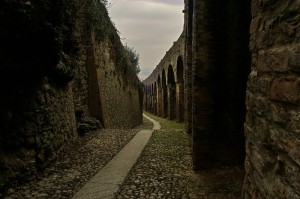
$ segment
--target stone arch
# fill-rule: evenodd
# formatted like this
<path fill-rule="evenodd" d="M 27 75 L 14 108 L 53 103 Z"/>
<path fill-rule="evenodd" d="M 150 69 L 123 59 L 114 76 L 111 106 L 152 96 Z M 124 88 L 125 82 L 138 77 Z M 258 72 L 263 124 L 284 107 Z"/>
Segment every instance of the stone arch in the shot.
<path fill-rule="evenodd" d="M 147 98 L 147 94 L 148 96 L 147 91 L 147 86 L 145 83 L 143 88 L 144 94 L 144 100 L 143 105 L 145 110 L 147 110 L 147 104 L 148 106 Z"/>
<path fill-rule="evenodd" d="M 154 92 L 155 94 L 154 89 L 154 83 L 152 83 L 151 86 L 151 113 L 154 114 L 155 110 L 154 112 L 155 106 L 155 102 L 154 104 L 155 98 Z"/>
<path fill-rule="evenodd" d="M 181 113 L 184 113 L 184 75 L 184 71 L 183 60 L 181 56 L 179 56 L 177 60 L 176 73 L 177 80 L 176 85 L 176 121 L 179 122 L 183 122 L 184 120 L 184 115 Z"/>
<path fill-rule="evenodd" d="M 168 80 L 167 84 L 168 92 L 168 118 L 171 120 L 176 118 L 176 86 L 174 73 L 172 65 L 169 65 L 168 70 Z"/>
<path fill-rule="evenodd" d="M 154 107 L 153 112 L 156 116 L 157 114 L 157 84 L 158 83 L 154 82 L 153 96 L 153 100 L 155 102 L 153 102 L 154 104 L 153 109 Z"/>
<path fill-rule="evenodd" d="M 146 97 L 145 102 L 145 108 L 148 112 L 149 110 L 150 105 L 149 94 L 149 85 L 145 85 L 145 95 L 146 93 L 145 99 Z"/>
<path fill-rule="evenodd" d="M 168 95 L 167 90 L 166 73 L 164 68 L 162 71 L 162 77 L 161 81 L 162 89 L 162 117 L 167 117 L 168 115 Z"/>
<path fill-rule="evenodd" d="M 151 84 L 149 84 L 148 87 L 148 102 L 149 100 L 148 112 L 151 112 L 151 105 L 152 107 L 151 100 Z"/>
<path fill-rule="evenodd" d="M 162 77 L 158 76 L 157 81 L 157 114 L 158 116 L 162 116 L 162 89 L 161 82 L 161 78 Z"/>

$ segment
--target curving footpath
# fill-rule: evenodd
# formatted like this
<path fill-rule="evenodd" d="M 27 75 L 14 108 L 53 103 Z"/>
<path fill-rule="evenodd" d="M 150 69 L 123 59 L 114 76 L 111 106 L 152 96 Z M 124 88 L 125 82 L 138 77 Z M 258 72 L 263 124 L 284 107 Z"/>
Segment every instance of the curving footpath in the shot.
<path fill-rule="evenodd" d="M 158 130 L 161 128 L 160 124 L 156 121 L 149 117 L 144 114 L 143 116 L 152 122 L 153 126 L 152 130 L 143 130 L 139 131 L 136 135 L 119 153 L 98 172 L 94 177 L 87 182 L 85 186 L 80 189 L 75 195 L 72 199 L 113 199 L 115 195 L 118 191 L 120 186 L 131 169 L 136 162 L 141 153 L 148 142 L 154 130 Z"/>

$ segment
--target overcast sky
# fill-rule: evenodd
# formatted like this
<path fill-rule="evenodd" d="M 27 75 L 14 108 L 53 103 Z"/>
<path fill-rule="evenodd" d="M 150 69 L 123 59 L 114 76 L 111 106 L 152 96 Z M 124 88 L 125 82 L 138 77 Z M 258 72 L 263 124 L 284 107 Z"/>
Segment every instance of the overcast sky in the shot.
<path fill-rule="evenodd" d="M 182 11 L 184 8 L 184 0 L 110 0 L 111 4 L 108 9 L 109 14 L 116 27 L 120 33 L 121 38 L 124 38 L 122 42 L 135 49 L 140 54 L 140 63 L 141 71 L 139 75 L 141 79 L 144 79 L 151 74 L 153 70 L 165 54 L 165 53 L 179 37 L 183 29 L 183 15 Z"/>

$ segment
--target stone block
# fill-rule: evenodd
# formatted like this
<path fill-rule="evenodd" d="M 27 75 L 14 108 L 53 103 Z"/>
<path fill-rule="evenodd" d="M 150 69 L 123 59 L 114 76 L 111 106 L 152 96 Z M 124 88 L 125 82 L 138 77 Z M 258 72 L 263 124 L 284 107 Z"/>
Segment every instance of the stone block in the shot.
<path fill-rule="evenodd" d="M 264 96 L 252 94 L 249 92 L 247 92 L 246 100 L 246 104 L 247 110 L 252 112 L 253 113 L 257 116 L 262 116 L 268 118 L 270 113 L 270 107 L 269 102 Z"/>
<path fill-rule="evenodd" d="M 278 144 L 279 147 L 288 154 L 288 155 L 300 168 L 300 150 L 299 152 L 300 146 L 300 140 L 296 137 L 289 133 L 288 133 L 284 135 L 283 134 Z"/>
<path fill-rule="evenodd" d="M 299 165 L 297 166 L 294 164 L 292 164 L 288 161 L 285 162 L 284 172 L 286 176 L 288 176 L 287 180 L 289 184 L 293 185 L 293 187 L 300 187 L 300 169 Z M 298 189 L 296 189 L 295 192 L 300 195 L 300 190 Z"/>
<path fill-rule="evenodd" d="M 288 121 L 287 128 L 292 131 L 296 133 L 300 134 L 300 110 L 298 109 L 291 109 L 293 110 L 289 110 L 286 114 L 287 116 L 284 118 L 290 118 L 286 121 Z"/>
<path fill-rule="evenodd" d="M 252 0 L 251 5 L 251 12 L 252 16 L 256 16 L 259 11 L 260 7 L 261 0 Z"/>
<path fill-rule="evenodd" d="M 291 48 L 289 52 L 289 65 L 291 69 L 292 70 L 298 72 L 300 72 L 300 46 L 296 46 L 298 47 Z"/>
<path fill-rule="evenodd" d="M 257 117 L 256 116 L 255 121 L 254 128 L 252 132 L 253 132 L 254 136 L 261 142 L 267 142 L 267 140 L 269 136 L 269 126 L 268 121 L 263 118 Z"/>
<path fill-rule="evenodd" d="M 277 151 L 272 148 L 268 143 L 261 143 L 263 144 L 256 148 L 258 149 L 260 154 L 262 155 L 263 159 L 262 161 L 263 163 L 262 171 L 269 177 L 273 174 L 275 166 L 276 166 L 277 155 Z"/>
<path fill-rule="evenodd" d="M 270 133 L 268 143 L 272 148 L 273 150 L 277 150 L 283 152 L 281 153 L 286 155 L 285 156 L 292 160 L 294 165 L 298 165 L 299 168 L 300 166 L 300 154 L 299 150 L 300 146 L 300 140 L 295 133 L 285 130 L 278 128 L 273 127 L 269 127 L 270 129 Z"/>
<path fill-rule="evenodd" d="M 286 111 L 284 107 L 280 104 L 276 103 L 275 105 L 275 103 L 271 103 L 270 108 L 271 115 L 271 119 L 278 124 L 283 127 L 285 127 L 288 121 L 287 118 L 289 118 L 289 116 Z"/>
<path fill-rule="evenodd" d="M 300 78 L 277 78 L 272 81 L 269 96 L 269 98 L 272 100 L 296 104 L 299 100 L 300 82 Z"/>
<path fill-rule="evenodd" d="M 251 22 L 249 31 L 250 33 L 251 34 L 255 32 L 256 32 L 256 31 L 258 28 L 260 24 L 261 18 L 262 17 L 257 16 L 253 18 Z"/>
<path fill-rule="evenodd" d="M 249 76 L 248 81 L 248 90 L 252 91 L 254 93 L 258 92 L 259 93 L 266 95 L 269 93 L 269 87 L 272 80 L 270 76 L 267 74 L 263 74 L 259 73 L 259 75 L 257 71 L 252 71 Z"/>
<path fill-rule="evenodd" d="M 286 178 L 282 178 L 278 177 L 274 179 L 272 191 L 269 197 L 270 198 L 282 198 L 295 199 L 299 199 L 299 195 L 295 193 L 295 188 L 287 183 L 285 179 Z"/>
<path fill-rule="evenodd" d="M 287 71 L 288 69 L 288 54 L 287 49 L 283 48 L 271 48 L 273 49 L 265 50 L 261 50 L 259 53 L 258 57 L 257 70 L 261 72 L 277 71 L 282 72 Z"/>
<path fill-rule="evenodd" d="M 254 125 L 254 123 L 256 115 L 252 113 L 249 111 L 247 111 L 246 114 L 246 120 L 244 125 L 245 133 L 246 138 L 247 136 L 247 131 L 246 124 L 248 128 L 251 129 L 250 127 Z"/>

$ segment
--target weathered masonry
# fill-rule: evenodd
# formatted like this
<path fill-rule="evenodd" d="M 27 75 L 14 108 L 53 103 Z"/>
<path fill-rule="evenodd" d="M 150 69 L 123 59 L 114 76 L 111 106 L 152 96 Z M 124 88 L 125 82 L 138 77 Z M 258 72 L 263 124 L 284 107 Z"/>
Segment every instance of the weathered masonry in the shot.
<path fill-rule="evenodd" d="M 184 36 L 182 35 L 166 53 L 165 57 L 161 61 L 150 76 L 143 82 L 145 84 L 144 93 L 144 108 L 148 111 L 162 117 L 166 117 L 170 119 L 170 120 L 175 119 L 179 122 L 183 122 L 184 98 L 183 100 L 184 88 L 183 66 L 184 50 Z M 176 109 L 173 107 L 177 107 Z"/>
<path fill-rule="evenodd" d="M 23 173 L 35 172 L 37 168 L 41 168 L 47 165 L 57 154 L 62 147 L 76 139 L 80 133 L 102 127 L 107 128 L 132 128 L 142 122 L 142 88 L 141 83 L 138 79 L 115 28 L 112 24 L 105 8 L 100 1 L 88 1 L 79 0 L 69 1 L 65 0 L 51 1 L 47 0 L 35 1 L 9 1 L 5 0 L 0 3 L 0 85 L 1 91 L 0 108 L 0 190 L 7 178 L 17 176 Z"/>
<path fill-rule="evenodd" d="M 300 198 L 300 130 L 299 121 L 300 110 L 299 106 L 300 28 L 300 1 L 296 0 L 286 1 L 255 0 L 251 1 L 227 0 L 223 1 L 211 0 L 185 0 L 185 22 L 183 32 L 179 39 L 171 48 L 153 72 L 144 82 L 144 105 L 145 109 L 155 114 L 172 119 L 176 118 L 178 122 L 182 121 L 181 116 L 185 115 L 186 131 L 191 134 L 193 142 L 192 146 L 194 169 L 204 169 L 224 165 L 230 165 L 244 163 L 246 172 L 243 191 L 243 198 Z"/>

